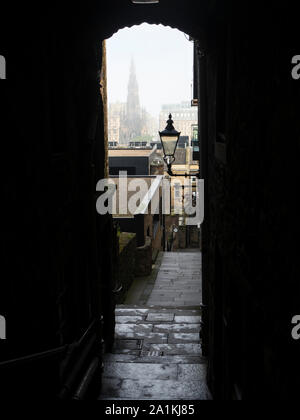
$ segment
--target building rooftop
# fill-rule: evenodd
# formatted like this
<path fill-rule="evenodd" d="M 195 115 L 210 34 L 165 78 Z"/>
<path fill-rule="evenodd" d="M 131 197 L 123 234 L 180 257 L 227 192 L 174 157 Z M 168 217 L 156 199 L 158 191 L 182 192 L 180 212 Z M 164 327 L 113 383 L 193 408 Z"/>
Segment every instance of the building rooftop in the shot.
<path fill-rule="evenodd" d="M 175 174 L 176 172 L 177 171 L 182 172 L 187 171 L 187 165 L 178 165 L 174 164 L 173 163 L 172 168 L 174 172 Z M 198 165 L 190 165 L 190 170 L 191 172 L 196 171 L 200 170 Z"/>
<path fill-rule="evenodd" d="M 155 150 L 153 149 L 109 149 L 108 153 L 109 157 L 149 157 L 153 154 Z"/>

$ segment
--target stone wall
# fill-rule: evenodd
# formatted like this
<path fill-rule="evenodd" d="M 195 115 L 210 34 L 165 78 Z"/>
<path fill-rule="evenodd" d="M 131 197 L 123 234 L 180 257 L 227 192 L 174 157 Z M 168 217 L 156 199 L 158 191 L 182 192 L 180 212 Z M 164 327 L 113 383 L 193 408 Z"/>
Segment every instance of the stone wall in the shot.
<path fill-rule="evenodd" d="M 189 245 L 187 245 L 191 248 L 200 248 L 200 231 L 198 227 L 196 226 L 189 226 L 188 228 L 187 226 L 189 238 Z"/>
<path fill-rule="evenodd" d="M 300 115 L 299 89 L 290 76 L 290 63 L 295 46 L 295 31 L 292 25 L 284 33 L 278 30 L 287 17 L 286 11 L 273 10 L 271 22 L 267 17 L 269 12 L 262 7 L 259 17 L 248 3 L 247 20 L 235 20 L 233 14 L 227 22 L 228 43 L 225 47 L 226 65 L 222 67 L 222 53 L 224 33 L 220 24 L 205 59 L 207 64 L 208 124 L 208 170 L 206 174 L 207 204 L 204 227 L 204 285 L 208 307 L 209 325 L 209 383 L 216 399 L 241 398 L 245 399 L 270 398 L 284 400 L 296 397 L 295 390 L 299 388 L 299 376 L 293 362 L 300 347 L 290 337 L 291 316 L 299 307 L 299 285 L 294 282 L 299 276 L 295 230 L 299 223 L 293 202 L 298 180 L 299 132 L 296 114 Z M 227 91 L 225 144 L 217 142 L 219 121 L 216 105 L 220 96 L 220 87 L 218 80 L 220 71 L 226 73 L 225 81 Z M 240 10 L 235 1 L 236 10 Z"/>
<path fill-rule="evenodd" d="M 177 236 L 176 234 L 176 239 L 174 243 L 174 250 L 179 249 L 186 249 L 187 245 L 186 228 L 185 226 L 180 226 L 179 229 Z"/>
<path fill-rule="evenodd" d="M 127 293 L 131 286 L 133 282 L 135 277 L 136 255 L 136 235 L 132 233 L 125 233 L 121 232 L 119 238 L 119 253 L 117 266 L 118 276 L 118 287 L 121 287 L 121 291 L 116 294 L 116 303 L 119 304 L 123 303 Z"/>
<path fill-rule="evenodd" d="M 162 247 L 162 234 L 163 234 L 161 222 L 162 216 L 161 214 L 158 220 L 155 221 L 154 215 L 148 214 L 144 216 L 144 233 L 145 237 L 149 236 L 151 239 L 151 244 L 152 252 L 157 252 L 161 251 Z M 154 232 L 154 224 L 156 221 L 156 232 Z"/>
<path fill-rule="evenodd" d="M 138 277 L 147 276 L 151 274 L 152 268 L 152 250 L 151 239 L 150 237 L 146 237 L 145 245 L 141 247 L 137 247 L 136 249 L 135 270 L 135 275 Z"/>

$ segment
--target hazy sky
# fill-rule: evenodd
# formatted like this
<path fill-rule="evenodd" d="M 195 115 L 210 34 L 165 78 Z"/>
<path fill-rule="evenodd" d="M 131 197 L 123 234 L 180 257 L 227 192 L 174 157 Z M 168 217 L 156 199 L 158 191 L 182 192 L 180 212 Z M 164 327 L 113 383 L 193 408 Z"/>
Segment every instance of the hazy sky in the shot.
<path fill-rule="evenodd" d="M 193 43 L 188 40 L 183 33 L 175 29 L 158 25 L 144 24 L 121 30 L 107 41 L 108 88 L 109 103 L 120 101 L 126 103 L 130 65 L 132 57 L 135 62 L 140 95 L 141 105 L 154 116 L 158 116 L 162 104 L 168 104 L 191 100 L 191 87 L 193 76 Z"/>

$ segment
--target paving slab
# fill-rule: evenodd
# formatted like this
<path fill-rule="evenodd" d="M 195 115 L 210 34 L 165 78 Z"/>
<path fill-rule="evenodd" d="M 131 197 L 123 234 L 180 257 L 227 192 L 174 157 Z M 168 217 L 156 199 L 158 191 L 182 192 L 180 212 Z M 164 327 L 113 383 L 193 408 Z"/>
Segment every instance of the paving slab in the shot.
<path fill-rule="evenodd" d="M 170 333 L 168 337 L 168 343 L 199 343 L 199 338 L 200 340 L 199 333 Z"/>
<path fill-rule="evenodd" d="M 142 341 L 138 339 L 116 339 L 115 342 L 114 348 L 117 349 L 121 349 L 138 350 L 142 348 Z"/>
<path fill-rule="evenodd" d="M 188 356 L 180 355 L 182 356 L 177 355 L 169 356 L 145 356 L 125 354 L 106 354 L 104 357 L 104 363 L 133 363 L 131 364 L 145 363 L 158 364 L 156 363 L 165 364 L 206 364 L 207 360 L 200 356 Z"/>
<path fill-rule="evenodd" d="M 199 333 L 200 331 L 200 324 L 187 324 L 184 323 L 180 324 L 155 324 L 153 327 L 153 332 L 165 332 L 172 333 L 176 332 L 185 333 Z"/>
<path fill-rule="evenodd" d="M 124 363 L 106 363 L 104 367 L 103 377 L 110 378 L 133 379 L 142 379 L 147 378 L 147 380 L 164 380 L 177 379 L 178 375 L 178 369 L 177 365 L 173 364 L 149 364 L 145 363 L 141 364 Z"/>
<path fill-rule="evenodd" d="M 201 381 L 205 382 L 206 381 L 207 369 L 206 365 L 202 364 L 181 364 L 178 368 L 178 379 L 181 381 Z"/>
<path fill-rule="evenodd" d="M 201 294 L 195 292 L 193 293 L 187 293 L 186 291 L 182 291 L 180 295 L 180 299 L 183 299 L 187 301 L 196 301 L 194 300 L 201 302 Z M 176 298 L 175 296 L 175 300 L 176 302 Z"/>
<path fill-rule="evenodd" d="M 161 298 L 173 299 L 177 298 L 179 293 L 183 293 L 181 290 L 178 294 L 178 291 L 174 291 L 170 292 L 166 289 L 167 290 L 160 290 L 162 289 L 155 291 L 152 292 L 151 297 L 153 299 L 162 297 Z"/>
<path fill-rule="evenodd" d="M 165 305 L 171 307 L 171 306 L 176 307 L 177 303 L 173 300 L 169 299 L 170 300 L 165 300 L 153 298 L 148 301 L 148 304 L 154 304 Z"/>
<path fill-rule="evenodd" d="M 175 315 L 175 322 L 178 323 L 192 323 L 190 324 L 200 323 L 201 321 L 201 316 L 187 316 Z"/>
<path fill-rule="evenodd" d="M 152 312 L 154 313 L 149 313 L 146 319 L 147 321 L 152 322 L 170 322 L 174 321 L 174 313 L 156 313 Z"/>
<path fill-rule="evenodd" d="M 140 354 L 140 350 L 133 350 L 121 348 L 115 348 L 112 350 L 112 354 L 130 355 L 139 356 Z"/>
<path fill-rule="evenodd" d="M 116 338 L 121 339 L 136 339 L 143 340 L 144 343 L 159 344 L 163 344 L 168 342 L 168 335 L 165 333 L 158 333 L 138 332 L 133 332 L 135 333 L 117 334 L 116 333 Z"/>
<path fill-rule="evenodd" d="M 164 303 L 170 307 L 170 308 L 173 307 L 175 309 L 178 305 L 178 303 L 174 301 L 175 302 L 171 302 L 169 301 Z M 149 302 L 153 303 L 155 302 L 151 301 Z M 184 304 L 182 301 L 182 305 Z M 162 303 L 164 302 L 159 302 Z"/>
<path fill-rule="evenodd" d="M 152 344 L 149 346 L 149 350 L 156 351 L 162 351 L 164 355 L 197 355 L 201 356 L 201 346 L 200 344 L 192 343 L 189 343 L 185 344 Z"/>
<path fill-rule="evenodd" d="M 200 304 L 202 300 L 201 281 L 201 253 L 182 253 L 165 253 L 163 256 L 160 268 L 156 280 L 155 285 L 149 298 L 146 304 L 154 304 L 175 306 L 178 304 L 185 306 L 188 304 Z"/>
<path fill-rule="evenodd" d="M 149 311 L 149 309 L 143 309 L 139 308 L 131 309 L 119 308 L 117 307 L 115 311 L 115 315 L 118 316 L 141 316 L 146 315 Z"/>
<path fill-rule="evenodd" d="M 181 306 L 186 306 L 187 307 L 192 305 L 196 303 L 195 302 L 194 300 L 192 301 L 185 300 L 183 305 Z"/>
<path fill-rule="evenodd" d="M 177 307 L 175 308 L 162 308 L 154 307 L 149 309 L 149 313 L 172 313 L 176 315 L 201 315 L 201 311 L 200 307 L 196 307 L 188 309 L 188 308 L 181 309 Z"/>
<path fill-rule="evenodd" d="M 146 318 L 142 316 L 117 316 L 115 317 L 116 323 L 124 324 L 128 323 L 132 323 L 134 324 L 138 322 L 141 322 Z"/>
<path fill-rule="evenodd" d="M 125 380 L 120 380 L 116 378 L 109 379 L 103 381 L 103 390 L 102 399 L 105 399 L 105 396 L 112 398 L 149 399 L 166 400 L 205 400 L 209 399 L 209 396 L 206 385 L 201 381 L 190 381 L 182 382 L 174 380 L 133 380 L 129 379 Z"/>
<path fill-rule="evenodd" d="M 115 329 L 115 334 L 125 336 L 130 334 L 143 332 L 148 333 L 152 332 L 153 328 L 153 325 L 149 323 L 145 324 L 116 324 Z"/>

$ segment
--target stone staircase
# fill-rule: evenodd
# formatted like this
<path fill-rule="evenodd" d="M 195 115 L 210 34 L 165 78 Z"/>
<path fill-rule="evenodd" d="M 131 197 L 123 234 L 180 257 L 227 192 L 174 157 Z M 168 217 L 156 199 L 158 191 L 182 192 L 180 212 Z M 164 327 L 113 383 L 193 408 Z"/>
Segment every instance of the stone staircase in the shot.
<path fill-rule="evenodd" d="M 204 400 L 211 399 L 206 384 L 206 360 L 202 357 L 200 337 L 201 319 L 201 312 L 199 307 L 183 307 L 179 308 L 151 306 L 119 305 L 116 310 L 115 346 L 112 354 L 106 354 L 104 362 L 104 370 L 102 380 L 102 390 L 100 399 L 105 400 Z"/>

